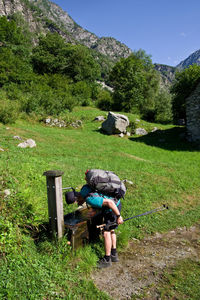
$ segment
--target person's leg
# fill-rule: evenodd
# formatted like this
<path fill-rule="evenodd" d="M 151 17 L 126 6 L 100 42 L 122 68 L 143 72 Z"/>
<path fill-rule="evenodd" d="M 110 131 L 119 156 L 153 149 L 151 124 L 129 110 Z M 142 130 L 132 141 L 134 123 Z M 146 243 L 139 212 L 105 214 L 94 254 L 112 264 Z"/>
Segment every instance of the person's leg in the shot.
<path fill-rule="evenodd" d="M 111 254 L 112 240 L 111 236 L 111 232 L 109 231 L 104 231 L 104 240 L 105 254 L 106 256 L 110 256 Z"/>
<path fill-rule="evenodd" d="M 111 261 L 113 262 L 117 262 L 119 261 L 116 247 L 117 245 L 117 240 L 116 235 L 114 230 L 111 230 L 111 238 L 112 242 L 111 253 Z"/>
<path fill-rule="evenodd" d="M 111 230 L 111 238 L 112 244 L 111 248 L 117 249 L 116 248 L 116 242 L 117 244 L 116 240 L 117 242 L 115 231 L 113 230 Z"/>
<path fill-rule="evenodd" d="M 98 265 L 99 268 L 103 268 L 111 266 L 112 262 L 111 261 L 111 249 L 112 245 L 111 232 L 109 231 L 104 231 L 104 242 L 105 252 L 105 256 L 101 259 L 99 260 Z"/>

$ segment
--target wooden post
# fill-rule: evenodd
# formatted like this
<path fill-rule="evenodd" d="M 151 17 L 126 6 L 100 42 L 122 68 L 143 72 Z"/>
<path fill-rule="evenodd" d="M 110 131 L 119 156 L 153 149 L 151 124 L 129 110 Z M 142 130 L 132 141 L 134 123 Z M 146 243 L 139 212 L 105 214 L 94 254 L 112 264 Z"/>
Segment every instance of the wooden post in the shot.
<path fill-rule="evenodd" d="M 42 174 L 46 176 L 47 188 L 48 204 L 49 222 L 52 233 L 52 235 L 57 237 L 58 239 L 62 237 L 64 232 L 64 220 L 63 209 L 62 188 L 62 176 L 64 172 L 57 170 L 49 170 L 51 171 L 47 171 Z"/>

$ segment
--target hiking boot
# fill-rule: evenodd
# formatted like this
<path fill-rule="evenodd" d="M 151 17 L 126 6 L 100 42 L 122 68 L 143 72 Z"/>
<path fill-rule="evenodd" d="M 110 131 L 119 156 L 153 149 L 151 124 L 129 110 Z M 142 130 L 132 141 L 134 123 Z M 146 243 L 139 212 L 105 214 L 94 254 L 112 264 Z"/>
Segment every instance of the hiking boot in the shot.
<path fill-rule="evenodd" d="M 98 268 L 101 268 L 99 269 L 109 267 L 112 265 L 111 258 L 108 262 L 104 256 L 101 260 L 99 260 L 98 264 Z"/>
<path fill-rule="evenodd" d="M 111 253 L 111 261 L 114 262 L 118 262 L 119 260 L 117 252 L 115 255 L 112 255 Z"/>

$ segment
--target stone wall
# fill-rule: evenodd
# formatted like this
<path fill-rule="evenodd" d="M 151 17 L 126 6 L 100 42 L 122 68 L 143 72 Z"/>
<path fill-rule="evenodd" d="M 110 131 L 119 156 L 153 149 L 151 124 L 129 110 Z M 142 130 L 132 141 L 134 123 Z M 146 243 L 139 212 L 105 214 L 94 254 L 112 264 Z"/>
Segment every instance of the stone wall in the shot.
<path fill-rule="evenodd" d="M 187 132 L 187 136 L 189 141 L 191 141 L 200 142 L 200 83 L 199 83 L 194 91 L 186 100 L 186 106 Z"/>

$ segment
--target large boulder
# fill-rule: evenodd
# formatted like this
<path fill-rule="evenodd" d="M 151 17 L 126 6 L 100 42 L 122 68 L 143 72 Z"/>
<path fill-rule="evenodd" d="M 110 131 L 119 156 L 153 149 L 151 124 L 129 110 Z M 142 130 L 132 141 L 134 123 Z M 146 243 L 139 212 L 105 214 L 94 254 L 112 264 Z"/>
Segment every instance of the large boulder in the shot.
<path fill-rule="evenodd" d="M 103 131 L 110 135 L 113 134 L 115 134 L 126 133 L 126 129 L 128 125 L 129 127 L 129 120 L 127 116 L 119 114 L 116 114 L 112 112 L 109 112 L 107 119 L 102 123 L 102 127 L 101 127 Z"/>

